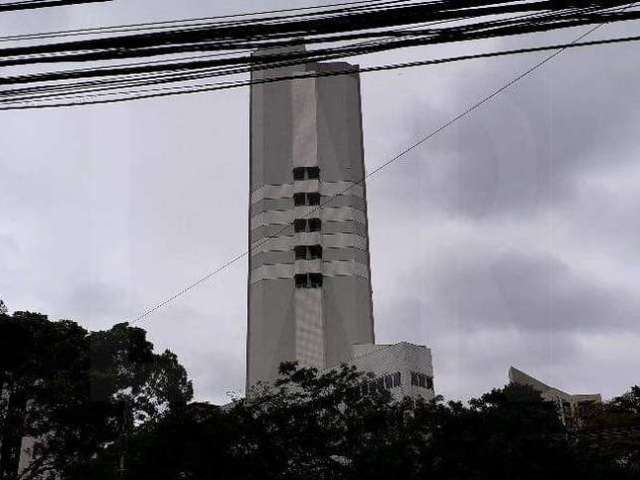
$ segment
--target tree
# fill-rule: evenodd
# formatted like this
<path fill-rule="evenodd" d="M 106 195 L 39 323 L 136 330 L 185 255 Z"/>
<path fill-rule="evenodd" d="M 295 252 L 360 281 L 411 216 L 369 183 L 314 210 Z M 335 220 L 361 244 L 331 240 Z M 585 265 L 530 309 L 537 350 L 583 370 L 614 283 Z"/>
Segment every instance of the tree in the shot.
<path fill-rule="evenodd" d="M 8 309 L 2 299 L 0 299 L 0 315 L 5 315 L 8 313 Z"/>
<path fill-rule="evenodd" d="M 71 321 L 50 322 L 45 315 L 15 311 L 12 316 L 0 316 L 0 389 L 4 392 L 0 420 L 2 427 L 0 470 L 3 479 L 15 478 L 21 438 L 25 436 L 36 438 L 32 462 L 20 478 L 79 478 L 102 450 L 116 446 L 122 451 L 128 435 L 134 426 L 156 421 L 173 410 L 184 407 L 192 396 L 192 388 L 185 371 L 171 352 L 156 354 L 144 331 L 121 323 L 104 332 L 89 332 Z M 115 471 L 116 465 L 109 465 Z"/>
<path fill-rule="evenodd" d="M 579 476 L 588 480 L 620 480 L 631 478 L 612 458 L 595 455 L 574 439 L 560 421 L 553 403 L 543 401 L 539 393 L 527 386 L 511 385 L 494 390 L 468 402 L 445 402 L 439 397 L 432 401 L 393 401 L 386 390 L 368 389 L 362 394 L 363 383 L 374 384 L 365 374 L 347 366 L 321 373 L 312 368 L 301 368 L 294 364 L 282 364 L 280 380 L 273 385 L 255 389 L 249 396 L 221 409 L 205 404 L 192 404 L 136 430 L 130 441 L 128 457 L 133 460 L 126 476 L 130 479 L 157 480 L 166 478 L 205 479 L 281 480 L 296 479 L 374 480 L 390 478 L 452 480 L 477 480 L 489 478 L 499 480 L 528 480 Z M 109 478 L 94 475 L 90 478 Z"/>
<path fill-rule="evenodd" d="M 585 413 L 584 424 L 578 433 L 578 440 L 580 447 L 600 457 L 602 461 L 612 463 L 616 465 L 631 478 L 640 478 L 640 386 L 631 386 L 629 391 L 606 402 L 594 405 Z"/>

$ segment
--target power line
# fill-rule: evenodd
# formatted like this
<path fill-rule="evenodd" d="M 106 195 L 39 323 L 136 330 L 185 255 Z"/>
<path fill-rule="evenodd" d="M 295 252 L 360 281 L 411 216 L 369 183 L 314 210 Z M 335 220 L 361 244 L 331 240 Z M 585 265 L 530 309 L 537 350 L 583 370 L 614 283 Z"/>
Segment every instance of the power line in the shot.
<path fill-rule="evenodd" d="M 584 24 L 634 19 L 639 16 L 632 12 L 616 19 L 606 13 L 612 7 L 592 6 L 571 9 L 571 15 L 561 15 L 552 0 L 523 3 L 511 0 L 496 4 L 484 0 L 474 8 L 456 6 L 453 0 L 436 1 L 370 8 L 359 11 L 346 11 L 339 16 L 329 16 L 329 11 L 322 11 L 309 18 L 295 18 L 279 24 L 270 23 L 271 18 L 259 19 L 244 25 L 212 25 L 150 33 L 20 47 L 3 48 L 0 53 L 4 57 L 0 65 L 11 66 L 58 62 L 105 61 L 127 58 L 180 54 L 191 51 L 251 49 L 274 46 L 284 47 L 296 43 L 332 43 L 357 39 L 397 36 L 425 37 L 408 41 L 408 45 L 425 43 L 473 40 L 577 26 Z M 490 20 L 444 29 L 409 32 L 396 29 L 438 20 L 453 19 L 469 20 L 487 16 Z M 547 22 L 522 23 L 516 19 L 499 19 L 495 17 L 533 11 L 553 13 Z M 626 3 L 616 0 L 615 4 Z"/>
<path fill-rule="evenodd" d="M 32 82 L 42 82 L 54 80 L 64 80 L 72 78 L 81 78 L 96 77 L 108 74 L 114 70 L 118 72 L 125 71 L 121 76 L 128 76 L 131 68 L 135 67 L 154 66 L 160 64 L 167 69 L 178 69 L 185 65 L 184 61 L 208 59 L 232 55 L 231 51 L 222 52 L 202 55 L 183 57 L 170 61 L 165 59 L 112 65 L 99 67 L 92 67 L 79 69 L 61 70 L 43 73 L 16 75 L 18 76 L 0 77 L 0 84 L 12 85 L 12 84 Z M 513 18 L 518 20 L 527 19 L 540 19 L 550 15 L 549 12 L 542 13 L 526 14 Z M 354 45 L 356 47 L 367 47 L 376 46 L 389 39 L 390 38 L 365 41 Z M 419 28 L 429 27 L 458 21 L 461 19 L 448 19 L 428 23 L 420 26 Z M 245 50 L 243 51 L 236 51 L 233 53 L 250 53 L 254 50 Z M 147 73 L 149 70 L 135 69 L 136 72 Z M 269 64 L 269 69 L 273 66 Z"/>
<path fill-rule="evenodd" d="M 77 36 L 82 35 L 92 35 L 102 33 L 120 33 L 132 31 L 152 30 L 157 27 L 164 28 L 170 28 L 173 26 L 184 24 L 192 24 L 197 25 L 218 20 L 233 18 L 238 18 L 304 11 L 318 10 L 318 9 L 367 4 L 372 5 L 379 5 L 406 3 L 411 3 L 416 0 L 361 0 L 357 1 L 284 9 L 280 9 L 233 14 L 190 18 L 186 19 L 139 23 L 133 24 L 126 24 L 104 27 L 92 27 L 81 29 L 75 29 L 28 34 L 24 34 L 0 37 L 0 42 L 18 41 L 27 40 Z M 110 1 L 108 0 L 88 0 L 91 1 Z"/>
<path fill-rule="evenodd" d="M 130 87 L 155 85 L 162 83 L 175 83 L 226 75 L 231 75 L 260 70 L 365 54 L 412 46 L 472 40 L 540 31 L 537 23 L 533 22 L 531 26 L 514 30 L 512 25 L 501 26 L 499 22 L 475 24 L 476 33 L 465 34 L 463 29 L 458 37 L 446 29 L 428 30 L 437 34 L 420 38 L 385 39 L 374 42 L 362 42 L 342 47 L 262 55 L 258 57 L 226 57 L 219 60 L 188 62 L 171 61 L 158 65 L 154 62 L 139 62 L 139 67 L 118 65 L 110 67 L 44 73 L 0 78 L 0 84 L 27 83 L 96 77 L 101 76 L 116 80 L 103 79 L 88 82 L 63 83 L 6 90 L 1 96 L 6 98 L 0 102 L 9 105 L 23 104 L 37 97 L 44 102 L 59 99 L 107 97 L 118 94 L 123 96 L 99 101 L 81 102 L 44 103 L 28 106 L 32 108 L 48 108 L 54 106 L 74 106 L 82 104 L 110 103 L 164 95 L 149 94 L 131 95 L 140 91 L 125 91 Z M 220 88 L 191 85 L 164 89 L 175 94 L 214 90 Z M 572 19 L 565 27 L 593 23 L 593 18 Z M 551 15 L 558 16 L 557 12 L 525 16 L 539 20 Z M 94 92 L 106 92 L 110 90 L 120 90 L 113 93 L 101 93 L 94 95 L 76 95 Z M 378 70 L 404 67 L 392 65 L 372 68 Z M 631 39 L 613 39 L 599 43 L 617 43 Z M 422 64 L 443 63 L 447 60 L 424 61 Z M 233 82 L 226 82 L 224 88 L 232 88 Z M 511 53 L 527 53 L 526 48 Z M 8 106 L 3 109 L 29 108 Z M 238 82 L 234 86 L 242 86 L 248 82 Z M 634 18 L 640 16 L 640 13 L 634 12 Z M 483 54 L 480 56 L 495 56 L 492 54 Z M 475 58 L 470 56 L 456 60 Z M 487 32 L 488 25 L 494 28 Z M 161 89 L 146 89 L 155 92 Z M 135 78 L 131 78 L 134 73 L 139 75 Z M 615 15 L 613 9 L 608 15 Z M 570 10 L 566 15 L 574 13 Z"/>
<path fill-rule="evenodd" d="M 514 85 L 565 51 L 569 47 L 563 47 L 537 63 L 508 82 L 449 120 L 436 129 L 403 150 L 387 161 L 377 167 L 372 171 L 368 173 L 361 179 L 337 194 L 342 195 L 356 186 L 362 184 L 368 179 L 379 173 L 387 167 L 406 155 L 458 121 L 464 118 Z M 224 270 L 246 256 L 252 251 L 270 241 L 274 237 L 267 237 L 264 242 L 234 257 L 213 271 L 178 292 L 172 296 L 144 312 L 133 320 L 131 324 L 140 322 L 156 311 Z M 578 43 L 604 25 L 600 24 L 593 27 L 576 38 L 571 44 Z M 332 197 L 306 214 L 305 218 L 331 201 Z M 287 225 L 274 234 L 276 236 L 284 232 L 291 225 Z"/>
<path fill-rule="evenodd" d="M 76 5 L 81 4 L 95 3 L 113 1 L 111 0 L 25 0 L 21 1 L 0 4 L 0 12 L 25 10 L 45 8 Z"/>
<path fill-rule="evenodd" d="M 97 88 L 98 93 L 85 95 L 59 94 L 67 100 L 86 100 L 81 102 L 69 102 L 32 105 L 30 104 L 41 100 L 41 96 L 36 95 L 16 100 L 10 100 L 11 105 L 4 107 L 0 105 L 0 111 L 11 110 L 37 109 L 71 107 L 85 105 L 105 104 L 162 97 L 166 96 L 208 92 L 283 81 L 349 75 L 354 74 L 353 69 L 329 72 L 316 72 L 305 74 L 292 75 L 256 80 L 244 80 L 212 83 L 192 86 L 176 86 L 149 88 L 140 90 L 133 90 L 123 93 L 131 96 L 98 100 L 87 100 L 86 99 L 106 97 L 115 95 L 121 92 L 103 93 L 108 89 L 123 88 L 119 86 Z M 449 63 L 460 61 L 499 57 L 518 54 L 540 52 L 544 51 L 640 41 L 640 36 L 632 36 L 619 38 L 543 46 L 459 56 L 428 60 L 378 65 L 360 68 L 357 73 L 368 73 Z M 205 73 L 184 79 L 188 80 L 211 77 L 212 74 Z"/>

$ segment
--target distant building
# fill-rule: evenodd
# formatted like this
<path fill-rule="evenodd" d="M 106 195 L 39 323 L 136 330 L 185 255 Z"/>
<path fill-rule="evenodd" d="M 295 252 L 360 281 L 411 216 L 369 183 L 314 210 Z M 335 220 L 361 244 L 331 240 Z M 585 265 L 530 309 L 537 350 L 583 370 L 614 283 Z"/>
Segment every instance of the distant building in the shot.
<path fill-rule="evenodd" d="M 270 382 L 277 377 L 280 362 L 291 361 L 323 371 L 350 362 L 385 376 L 389 373 L 385 361 L 392 359 L 406 391 L 410 391 L 411 372 L 421 375 L 416 379 L 432 379 L 431 355 L 426 348 L 401 344 L 390 346 L 375 346 L 370 263 L 359 71 L 358 66 L 343 62 L 305 64 L 252 72 L 252 79 L 259 81 L 277 77 L 315 74 L 319 77 L 252 84 L 250 104 L 250 178 L 247 367 L 246 390 L 259 382 Z M 258 57 L 284 51 L 267 48 L 254 53 Z M 410 362 L 425 361 L 423 365 L 403 366 L 399 363 L 403 358 Z M 296 48 L 285 50 L 295 54 Z"/>
<path fill-rule="evenodd" d="M 556 388 L 548 385 L 535 378 L 512 366 L 509 370 L 508 375 L 510 383 L 530 386 L 541 394 L 543 400 L 553 402 L 557 405 L 559 414 L 562 421 L 565 425 L 576 425 L 580 423 L 580 418 L 582 411 L 595 403 L 600 403 L 602 399 L 600 394 L 570 394 Z"/>

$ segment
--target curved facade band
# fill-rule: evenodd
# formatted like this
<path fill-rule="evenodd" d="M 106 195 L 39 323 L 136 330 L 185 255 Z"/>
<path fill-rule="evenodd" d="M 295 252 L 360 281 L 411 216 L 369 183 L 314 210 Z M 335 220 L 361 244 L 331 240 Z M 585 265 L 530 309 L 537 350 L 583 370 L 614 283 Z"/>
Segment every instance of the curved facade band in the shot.
<path fill-rule="evenodd" d="M 290 264 L 264 265 L 253 270 L 250 274 L 250 285 L 263 280 L 288 279 L 292 279 L 296 274 L 309 273 L 314 273 L 320 270 L 322 274 L 329 277 L 352 276 L 368 279 L 369 275 L 368 267 L 360 263 L 352 261 L 330 261 L 317 264 L 304 262 L 305 263 L 297 262 Z"/>
<path fill-rule="evenodd" d="M 256 214 L 250 218 L 250 229 L 254 230 L 259 227 L 273 225 L 285 225 L 290 224 L 296 219 L 318 218 L 324 222 L 340 222 L 355 221 L 365 225 L 366 217 L 364 212 L 350 207 L 328 207 L 300 206 L 286 211 L 269 211 Z"/>
<path fill-rule="evenodd" d="M 291 183 L 268 185 L 264 185 L 259 187 L 251 193 L 250 200 L 252 204 L 264 199 L 273 199 L 292 198 L 294 193 L 299 192 L 309 192 L 318 191 L 321 195 L 330 197 L 344 195 L 351 195 L 364 198 L 364 189 L 358 182 L 342 181 L 332 182 L 312 180 L 305 181 L 298 181 Z"/>
<path fill-rule="evenodd" d="M 296 245 L 311 245 L 320 244 L 324 247 L 329 248 L 356 248 L 362 250 L 367 250 L 368 248 L 366 237 L 362 235 L 350 233 L 336 233 L 312 232 L 303 232 L 285 236 L 278 236 L 271 238 L 267 241 L 260 239 L 252 243 L 250 248 L 251 256 L 265 252 L 292 251 Z"/>

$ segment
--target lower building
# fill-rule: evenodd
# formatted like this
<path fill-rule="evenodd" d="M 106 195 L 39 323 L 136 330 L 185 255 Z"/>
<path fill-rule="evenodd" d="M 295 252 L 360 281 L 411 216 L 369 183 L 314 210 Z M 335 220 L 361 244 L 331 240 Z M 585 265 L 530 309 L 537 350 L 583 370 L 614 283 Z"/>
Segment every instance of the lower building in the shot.
<path fill-rule="evenodd" d="M 363 385 L 363 394 L 369 389 L 388 389 L 395 400 L 400 400 L 405 397 L 415 399 L 422 398 L 429 401 L 435 397 L 434 388 L 432 358 L 430 349 L 425 346 L 412 344 L 407 342 L 401 342 L 396 344 L 385 345 L 369 344 L 359 344 L 353 345 L 353 355 L 351 363 L 360 371 L 373 373 L 374 377 Z"/>

